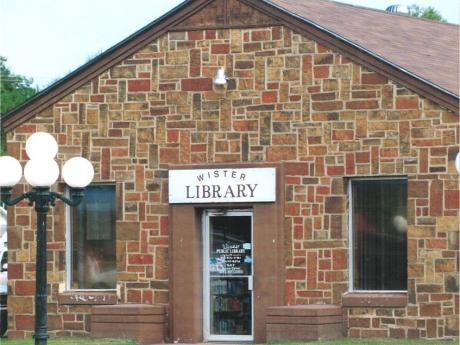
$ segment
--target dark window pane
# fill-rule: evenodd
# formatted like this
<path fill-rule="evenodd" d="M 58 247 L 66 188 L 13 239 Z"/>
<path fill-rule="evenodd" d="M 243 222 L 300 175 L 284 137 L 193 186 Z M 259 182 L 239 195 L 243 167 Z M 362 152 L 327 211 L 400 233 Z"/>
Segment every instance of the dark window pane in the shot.
<path fill-rule="evenodd" d="M 251 237 L 251 217 L 247 216 L 215 216 L 210 218 L 211 231 L 210 246 L 210 265 L 209 269 L 211 275 L 251 275 L 252 260 Z"/>
<path fill-rule="evenodd" d="M 407 222 L 406 218 L 407 200 L 407 179 L 389 179 L 387 180 L 358 180 L 352 181 L 352 209 L 353 247 L 353 284 L 355 290 L 406 290 L 407 286 Z"/>
<path fill-rule="evenodd" d="M 85 196 L 82 202 L 79 206 L 72 209 L 72 289 L 112 289 L 116 288 L 116 267 L 115 244 L 115 187 L 112 185 L 92 185 L 85 188 Z"/>

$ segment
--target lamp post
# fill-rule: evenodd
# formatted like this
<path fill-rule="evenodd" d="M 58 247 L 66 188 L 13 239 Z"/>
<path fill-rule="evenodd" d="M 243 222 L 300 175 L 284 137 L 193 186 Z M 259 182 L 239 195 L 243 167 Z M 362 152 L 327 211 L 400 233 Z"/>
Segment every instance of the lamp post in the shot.
<path fill-rule="evenodd" d="M 59 175 L 59 168 L 54 158 L 57 154 L 58 148 L 56 141 L 52 135 L 42 132 L 38 132 L 29 137 L 26 143 L 26 152 L 30 159 L 24 167 L 24 176 L 27 182 L 32 186 L 33 190 L 14 197 L 10 194 L 12 187 L 18 183 L 22 176 L 22 168 L 20 164 L 15 158 L 8 156 L 0 156 L 0 196 L 3 202 L 8 206 L 14 205 L 27 198 L 30 206 L 35 205 L 35 210 L 37 214 L 36 282 L 35 303 L 35 345 L 46 345 L 48 336 L 47 317 L 47 290 L 46 241 L 47 215 L 50 206 L 55 206 L 55 201 L 58 199 L 71 206 L 77 206 L 81 201 L 84 195 L 83 190 L 92 180 L 94 176 L 94 171 L 90 162 L 82 157 L 76 157 L 69 160 L 65 163 L 62 172 L 62 177 L 70 188 L 70 197 L 50 191 L 50 187 L 55 183 Z"/>

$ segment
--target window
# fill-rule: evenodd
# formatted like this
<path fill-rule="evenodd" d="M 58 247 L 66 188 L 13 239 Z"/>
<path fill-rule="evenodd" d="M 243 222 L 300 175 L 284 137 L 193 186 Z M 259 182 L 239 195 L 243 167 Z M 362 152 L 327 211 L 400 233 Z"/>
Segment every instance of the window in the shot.
<path fill-rule="evenodd" d="M 68 207 L 67 253 L 68 288 L 73 289 L 116 289 L 115 220 L 115 185 L 90 185 L 85 190 L 85 195 L 80 205 L 73 208 Z"/>
<path fill-rule="evenodd" d="M 407 290 L 407 222 L 406 218 L 407 200 L 407 179 L 395 178 L 393 179 L 358 179 L 350 181 L 350 227 L 351 231 L 350 238 L 350 262 L 352 262 L 352 268 L 350 272 L 350 290 Z"/>

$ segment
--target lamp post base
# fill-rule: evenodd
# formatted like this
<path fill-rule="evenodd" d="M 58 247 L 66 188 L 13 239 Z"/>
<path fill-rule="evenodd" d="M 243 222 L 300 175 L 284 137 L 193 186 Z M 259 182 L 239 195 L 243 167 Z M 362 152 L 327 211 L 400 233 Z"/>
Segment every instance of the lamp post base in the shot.
<path fill-rule="evenodd" d="M 35 335 L 33 336 L 35 340 L 34 343 L 34 345 L 47 345 L 47 343 L 48 335 L 41 335 L 39 336 Z M 47 333 L 47 330 L 44 331 Z"/>

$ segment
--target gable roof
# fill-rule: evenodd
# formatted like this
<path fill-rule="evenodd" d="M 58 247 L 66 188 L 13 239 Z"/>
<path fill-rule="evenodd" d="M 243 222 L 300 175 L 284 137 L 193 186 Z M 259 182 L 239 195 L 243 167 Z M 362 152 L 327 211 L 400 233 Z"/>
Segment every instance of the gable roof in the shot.
<path fill-rule="evenodd" d="M 297 0 L 271 0 L 270 2 L 289 13 L 302 17 L 354 43 L 399 67 L 408 71 L 430 83 L 457 95 L 459 91 L 459 29 L 458 25 L 426 20 L 410 16 L 330 1 L 320 0 L 301 1 Z"/>
<path fill-rule="evenodd" d="M 175 8 L 39 93 L 28 101 L 5 115 L 2 120 L 3 128 L 8 132 L 28 120 L 110 68 L 136 52 L 168 31 L 216 28 L 236 28 L 278 25 L 283 25 L 353 59 L 357 63 L 382 74 L 458 114 L 459 106 L 458 87 L 459 43 L 458 25 L 440 23 L 324 0 L 186 0 Z M 224 14 L 216 16 L 219 12 Z"/>

